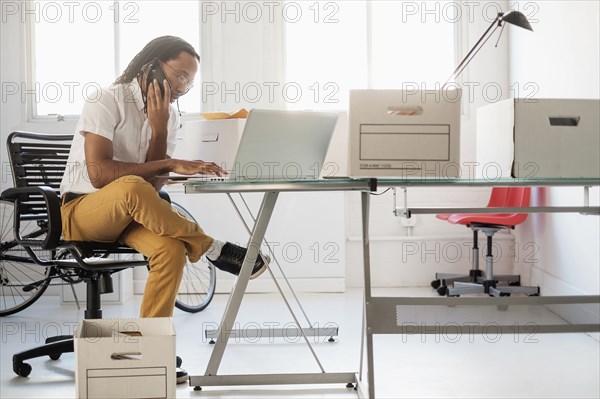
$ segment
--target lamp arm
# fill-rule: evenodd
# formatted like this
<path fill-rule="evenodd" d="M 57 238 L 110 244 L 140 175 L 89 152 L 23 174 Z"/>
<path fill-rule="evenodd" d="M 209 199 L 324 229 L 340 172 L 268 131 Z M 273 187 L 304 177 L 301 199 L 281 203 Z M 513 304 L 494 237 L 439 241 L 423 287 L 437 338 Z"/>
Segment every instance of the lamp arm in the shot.
<path fill-rule="evenodd" d="M 504 13 L 499 13 L 496 18 L 467 54 L 462 60 L 453 72 L 446 81 L 442 87 L 442 89 L 449 83 L 451 79 L 458 76 L 462 70 L 466 67 L 473 57 L 476 50 L 479 51 L 478 48 L 483 41 L 487 41 L 491 35 L 502 23 L 498 23 L 503 14 Z"/>

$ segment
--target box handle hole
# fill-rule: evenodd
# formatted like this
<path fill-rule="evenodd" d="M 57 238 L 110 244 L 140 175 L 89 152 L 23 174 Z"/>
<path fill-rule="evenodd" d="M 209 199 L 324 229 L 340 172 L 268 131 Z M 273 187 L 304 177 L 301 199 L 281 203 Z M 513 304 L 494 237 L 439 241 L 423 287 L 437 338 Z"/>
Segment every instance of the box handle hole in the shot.
<path fill-rule="evenodd" d="M 111 359 L 116 360 L 143 360 L 143 356 L 141 352 L 116 352 L 111 354 Z"/>
<path fill-rule="evenodd" d="M 580 119 L 580 117 L 549 117 L 550 125 L 553 126 L 563 126 L 574 127 L 578 126 Z"/>
<path fill-rule="evenodd" d="M 387 114 L 393 116 L 415 116 L 423 114 L 423 108 L 419 106 L 389 106 L 387 110 Z"/>

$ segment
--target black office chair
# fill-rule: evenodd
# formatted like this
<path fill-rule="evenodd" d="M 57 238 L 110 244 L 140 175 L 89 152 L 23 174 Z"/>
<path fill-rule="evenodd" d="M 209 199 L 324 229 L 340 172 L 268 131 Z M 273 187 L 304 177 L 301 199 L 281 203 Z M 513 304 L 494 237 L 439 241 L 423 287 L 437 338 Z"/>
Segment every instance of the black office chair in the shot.
<path fill-rule="evenodd" d="M 112 274 L 128 268 L 140 266 L 148 267 L 148 262 L 144 259 L 135 259 L 131 255 L 124 259 L 111 259 L 110 256 L 118 254 L 138 254 L 132 249 L 117 243 L 103 243 L 66 241 L 61 238 L 62 227 L 60 209 L 61 204 L 58 191 L 65 168 L 73 135 L 57 135 L 23 132 L 14 132 L 9 136 L 7 145 L 14 179 L 15 187 L 4 190 L 0 195 L 0 200 L 11 202 L 14 206 L 13 229 L 15 239 L 35 263 L 43 268 L 58 267 L 71 270 L 72 274 L 86 282 L 86 300 L 85 319 L 102 319 L 101 294 L 113 292 Z M 27 377 L 33 368 L 23 361 L 37 357 L 48 356 L 55 361 L 63 354 L 74 351 L 73 336 L 48 337 L 45 345 L 15 354 L 13 358 L 13 370 L 17 375 Z M 32 234 L 22 234 L 21 223 L 34 220 L 39 228 Z M 36 281 L 31 281 L 24 285 L 23 290 L 36 290 Z M 169 201 L 167 193 L 162 191 L 161 197 Z M 181 367 L 181 359 L 177 357 L 177 367 Z"/>

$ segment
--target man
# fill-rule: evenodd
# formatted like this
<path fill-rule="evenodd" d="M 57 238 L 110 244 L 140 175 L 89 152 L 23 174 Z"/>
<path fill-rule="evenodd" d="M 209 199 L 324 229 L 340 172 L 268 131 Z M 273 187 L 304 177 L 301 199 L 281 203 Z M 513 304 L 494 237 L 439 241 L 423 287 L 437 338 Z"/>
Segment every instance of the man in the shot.
<path fill-rule="evenodd" d="M 216 240 L 204 233 L 198 225 L 180 216 L 157 193 L 162 184 L 156 177 L 171 172 L 190 175 L 198 173 L 222 175 L 227 173 L 212 162 L 171 159 L 181 119 L 171 104 L 191 89 L 198 68 L 199 56 L 190 44 L 177 37 L 164 36 L 152 40 L 133 59 L 123 73 L 110 88 L 99 91 L 92 101 L 88 101 L 82 110 L 69 156 L 67 169 L 61 183 L 63 237 L 68 240 L 107 242 L 118 241 L 133 248 L 148 258 L 150 268 L 140 312 L 141 317 L 171 317 L 187 256 L 191 262 L 197 262 L 203 255 L 219 269 L 238 275 L 247 250 L 231 243 Z M 267 267 L 268 259 L 260 254 L 255 264 L 251 278 L 257 278 Z M 165 79 L 149 81 L 148 76 L 157 71 Z"/>

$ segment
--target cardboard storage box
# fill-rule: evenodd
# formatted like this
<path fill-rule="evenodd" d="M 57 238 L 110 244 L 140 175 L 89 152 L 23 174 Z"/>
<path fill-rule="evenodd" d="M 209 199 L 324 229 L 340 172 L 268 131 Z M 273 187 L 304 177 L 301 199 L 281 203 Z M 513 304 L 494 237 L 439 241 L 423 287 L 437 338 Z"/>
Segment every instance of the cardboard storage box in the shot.
<path fill-rule="evenodd" d="M 176 352 L 175 333 L 171 318 L 145 318 L 143 319 L 115 319 L 83 320 L 78 326 L 75 333 L 76 375 L 77 398 L 176 398 Z"/>
<path fill-rule="evenodd" d="M 480 177 L 489 178 L 503 177 L 528 178 L 600 178 L 600 99 L 509 99 L 479 108 L 477 114 L 477 159 Z"/>
<path fill-rule="evenodd" d="M 201 160 L 209 162 L 214 162 L 225 170 L 229 170 L 233 169 L 233 165 L 245 125 L 246 119 L 223 119 L 219 120 L 203 120 L 189 121 L 184 124 L 184 130 L 176 149 L 176 157 L 184 159 L 197 160 Z"/>
<path fill-rule="evenodd" d="M 349 116 L 350 144 L 349 174 L 353 177 L 437 178 L 442 177 L 458 177 L 460 172 L 459 162 L 460 138 L 460 90 L 442 91 L 363 90 L 351 90 L 350 95 L 350 112 Z"/>

